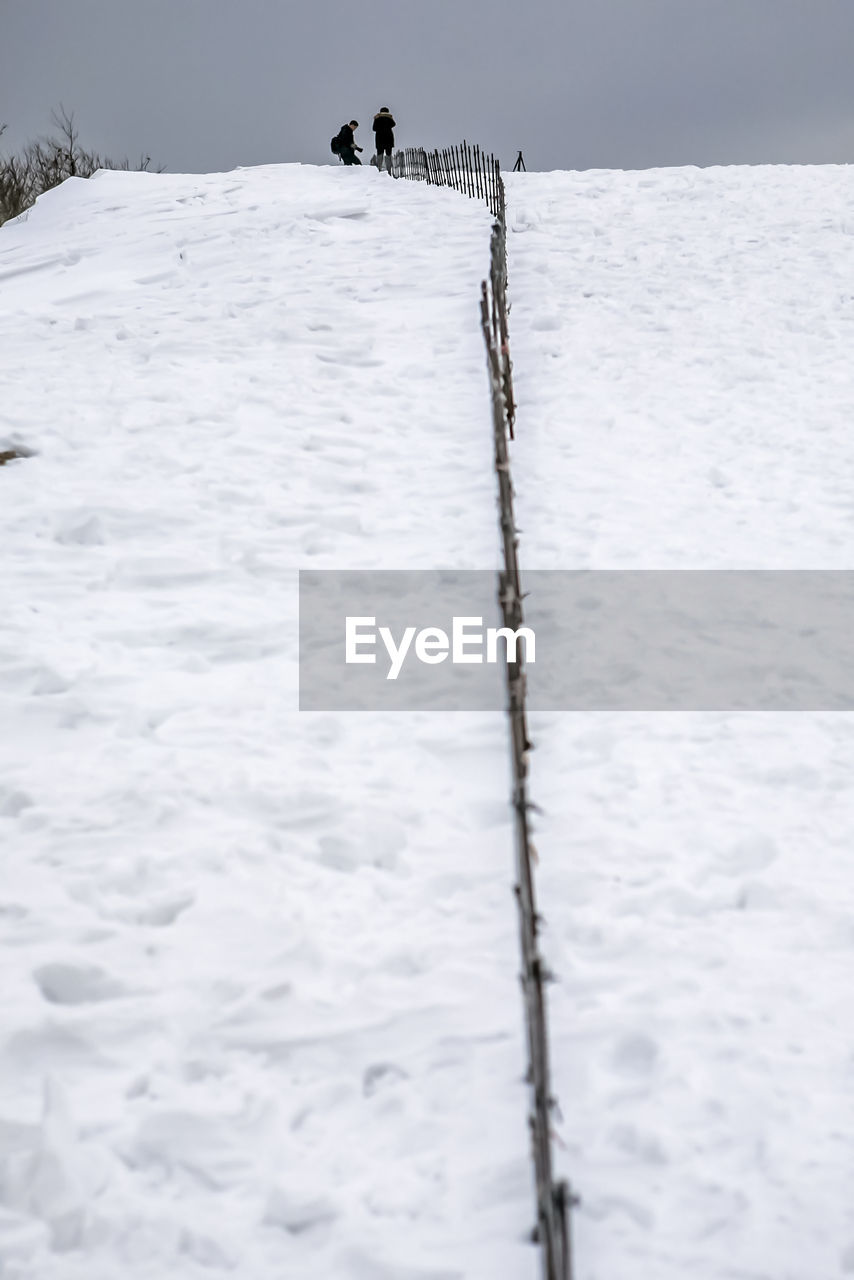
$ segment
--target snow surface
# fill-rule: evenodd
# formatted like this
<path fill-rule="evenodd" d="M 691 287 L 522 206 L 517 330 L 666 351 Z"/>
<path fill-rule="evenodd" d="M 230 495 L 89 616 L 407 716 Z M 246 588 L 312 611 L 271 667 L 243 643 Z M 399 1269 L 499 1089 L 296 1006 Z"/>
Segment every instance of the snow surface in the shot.
<path fill-rule="evenodd" d="M 511 866 L 506 737 L 496 717 L 300 715 L 296 709 L 298 567 L 497 565 L 489 407 L 477 305 L 491 222 L 485 207 L 375 173 L 287 166 L 200 177 L 107 174 L 61 187 L 0 236 L 3 372 L 0 436 L 27 442 L 39 455 L 0 470 L 3 574 L 0 794 L 3 981 L 0 994 L 0 1249 L 6 1276 L 58 1280 L 211 1276 L 436 1280 L 499 1272 L 531 1275 L 536 1255 L 523 1238 L 532 1218 Z"/>
<path fill-rule="evenodd" d="M 296 710 L 296 569 L 493 567 L 499 562 L 487 384 L 477 313 L 491 219 L 479 203 L 365 170 L 275 166 L 204 177 L 112 173 L 66 184 L 0 233 L 0 441 L 37 452 L 0 470 L 0 535 L 5 552 L 0 625 L 0 1269 L 3 1280 L 192 1280 L 225 1272 L 257 1280 L 534 1280 L 540 1264 L 525 1235 L 532 1222 L 505 727 L 498 715 L 300 715 Z M 683 715 L 537 716 L 532 794 L 541 803 L 539 889 L 558 986 L 550 988 L 558 1165 L 584 1197 L 575 1222 L 576 1280 L 827 1280 L 854 1273 L 851 982 L 854 940 L 850 862 L 854 726 L 849 715 Z M 846 168 L 516 175 L 508 180 L 512 350 L 519 411 L 513 462 L 525 568 L 848 568 L 850 557 L 854 182 Z"/>
<path fill-rule="evenodd" d="M 854 820 L 854 721 L 849 714 L 700 714 L 534 716 L 534 796 L 543 806 L 539 892 L 549 925 L 543 947 L 562 982 L 550 990 L 555 1085 L 564 1114 L 558 1160 L 585 1198 L 574 1228 L 580 1280 L 805 1280 L 854 1274 L 854 1070 L 854 878 L 850 869 Z M 854 365 L 854 171 L 847 168 L 759 168 L 535 175 L 509 179 L 511 337 L 519 427 L 513 460 L 524 569 L 854 569 Z"/>

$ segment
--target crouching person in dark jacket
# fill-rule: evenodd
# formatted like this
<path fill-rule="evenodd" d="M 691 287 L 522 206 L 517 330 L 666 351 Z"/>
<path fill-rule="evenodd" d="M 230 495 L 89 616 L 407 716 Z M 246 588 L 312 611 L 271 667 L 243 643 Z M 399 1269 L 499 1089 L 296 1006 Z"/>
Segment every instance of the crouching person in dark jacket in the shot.
<path fill-rule="evenodd" d="M 394 135 L 393 131 L 396 123 L 392 115 L 387 107 L 382 107 L 374 117 L 372 127 L 376 137 L 377 168 L 381 171 L 384 167 L 391 174 L 391 159 L 394 146 Z"/>
<path fill-rule="evenodd" d="M 355 153 L 364 150 L 355 143 L 354 131 L 358 126 L 358 121 L 352 120 L 348 124 L 342 125 L 339 135 L 340 143 L 339 156 L 345 165 L 362 165 Z"/>

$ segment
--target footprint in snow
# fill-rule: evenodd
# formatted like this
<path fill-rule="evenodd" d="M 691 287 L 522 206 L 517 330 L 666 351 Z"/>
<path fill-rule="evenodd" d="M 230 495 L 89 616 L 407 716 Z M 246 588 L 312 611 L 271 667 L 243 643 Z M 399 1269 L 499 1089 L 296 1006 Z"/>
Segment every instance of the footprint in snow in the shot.
<path fill-rule="evenodd" d="M 0 787 L 0 817 L 16 818 L 27 809 L 33 807 L 34 801 L 28 794 L 19 790 Z"/>
<path fill-rule="evenodd" d="M 311 1199 L 286 1191 L 281 1188 L 274 1188 L 269 1195 L 263 1219 L 265 1225 L 282 1229 L 293 1235 L 301 1235 L 313 1229 L 331 1223 L 340 1215 L 330 1200 L 320 1197 Z"/>
<path fill-rule="evenodd" d="M 656 1066 L 658 1058 L 658 1047 L 653 1039 L 642 1032 L 620 1036 L 611 1056 L 612 1069 L 620 1074 L 634 1077 L 650 1075 Z"/>
<path fill-rule="evenodd" d="M 774 840 L 762 834 L 756 833 L 745 837 L 733 844 L 719 855 L 715 863 L 715 870 L 720 874 L 738 876 L 746 873 L 764 870 L 778 859 L 779 850 Z"/>
<path fill-rule="evenodd" d="M 166 927 L 174 923 L 178 918 L 195 903 L 194 893 L 186 892 L 141 905 L 135 910 L 134 917 L 136 922 L 154 927 Z"/>
<path fill-rule="evenodd" d="M 104 545 L 106 539 L 101 521 L 96 515 L 83 518 L 73 517 L 61 523 L 55 535 L 55 541 L 62 545 L 73 546 L 71 545 L 94 546 Z"/>
<path fill-rule="evenodd" d="M 345 1274 L 353 1280 L 463 1280 L 464 1273 L 458 1270 L 437 1269 L 426 1269 L 419 1266 L 403 1265 L 389 1265 L 358 1250 L 349 1250 L 346 1256 L 341 1274 Z"/>
<path fill-rule="evenodd" d="M 56 963 L 42 966 L 34 971 L 33 975 L 44 999 L 53 1004 L 71 1006 L 93 1003 L 118 998 L 129 993 L 126 988 L 99 967 Z"/>
<path fill-rule="evenodd" d="M 639 1131 L 634 1125 L 620 1124 L 611 1129 L 608 1136 L 610 1142 L 620 1151 L 646 1164 L 659 1166 L 668 1163 L 668 1157 L 662 1145 L 654 1135 Z"/>
<path fill-rule="evenodd" d="M 530 326 L 533 331 L 550 332 L 561 330 L 563 322 L 559 316 L 552 314 L 541 314 L 533 319 Z"/>
<path fill-rule="evenodd" d="M 380 1090 L 408 1078 L 407 1073 L 401 1068 L 392 1063 L 375 1063 L 367 1067 L 363 1073 L 362 1092 L 365 1097 L 371 1097 Z"/>

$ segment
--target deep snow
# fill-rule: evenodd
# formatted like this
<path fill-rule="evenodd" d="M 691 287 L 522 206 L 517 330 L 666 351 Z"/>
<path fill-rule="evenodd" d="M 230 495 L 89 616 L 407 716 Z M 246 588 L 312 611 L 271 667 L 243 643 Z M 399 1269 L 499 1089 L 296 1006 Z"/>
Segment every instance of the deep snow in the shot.
<path fill-rule="evenodd" d="M 534 1218 L 527 1144 L 505 728 L 498 715 L 299 715 L 296 708 L 296 569 L 493 567 L 499 563 L 487 389 L 477 310 L 490 218 L 478 203 L 364 170 L 273 166 L 205 177 L 109 173 L 66 185 L 0 234 L 0 439 L 38 452 L 0 470 L 0 535 L 5 552 L 0 623 L 0 1273 L 4 1280 L 188 1280 L 225 1271 L 255 1280 L 534 1280 L 538 1258 L 523 1236 Z M 539 896 L 549 924 L 543 943 L 561 981 L 549 990 L 555 1083 L 562 1106 L 556 1161 L 585 1198 L 575 1221 L 577 1280 L 826 1280 L 854 1272 L 851 986 L 854 934 L 850 880 L 852 725 L 848 715 L 686 715 L 537 716 L 532 792 L 541 805 Z M 849 568 L 853 184 L 847 168 L 515 175 L 508 180 L 512 352 L 519 411 L 513 459 L 524 568 Z"/>
<path fill-rule="evenodd" d="M 220 1268 L 248 1277 L 451 1276 L 532 1266 L 523 1235 L 531 1213 L 510 869 L 506 748 L 492 718 L 301 716 L 296 709 L 296 570 L 301 567 L 497 564 L 489 419 L 476 305 L 490 217 L 475 204 L 375 174 L 282 166 L 201 178 L 110 174 L 63 187 L 0 236 L 4 368 L 0 434 L 22 437 L 39 456 L 3 469 L 0 511 L 5 559 L 2 630 L 3 977 L 0 1052 L 0 1253 L 9 1277 L 207 1276 Z"/>
<path fill-rule="evenodd" d="M 854 883 L 850 872 L 854 818 L 854 721 L 849 714 L 698 714 L 533 716 L 535 796 L 542 804 L 540 894 L 550 924 L 544 948 L 563 981 L 551 991 L 555 1084 L 564 1108 L 562 1167 L 570 1171 L 586 1201 L 576 1220 L 576 1255 L 580 1280 L 685 1280 L 802 1280 L 854 1274 L 854 1210 L 845 1189 L 854 1174 L 854 1025 L 849 994 L 854 973 Z M 509 180 L 511 322 L 519 427 L 513 458 L 524 567 L 544 569 L 854 569 L 853 436 L 854 406 L 854 171 L 847 168 L 759 168 L 539 175 Z"/>

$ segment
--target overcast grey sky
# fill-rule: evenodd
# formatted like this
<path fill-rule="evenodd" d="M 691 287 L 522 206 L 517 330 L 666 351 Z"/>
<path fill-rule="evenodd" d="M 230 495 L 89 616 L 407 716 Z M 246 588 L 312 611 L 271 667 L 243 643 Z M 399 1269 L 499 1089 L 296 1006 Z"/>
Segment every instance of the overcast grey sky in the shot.
<path fill-rule="evenodd" d="M 327 143 L 342 121 L 355 116 L 363 124 L 358 138 L 369 147 L 371 114 L 385 104 L 398 116 L 398 145 L 445 145 L 467 138 L 496 153 L 508 168 L 520 147 L 531 169 L 746 163 L 817 163 L 854 161 L 854 0 L 394 0 L 121 0 L 0 0 L 0 121 L 9 125 L 0 147 L 10 149 L 49 128 L 51 108 L 61 103 L 76 114 L 83 144 L 118 158 L 146 153 L 170 171 L 206 171 L 279 161 L 334 162 Z"/>

